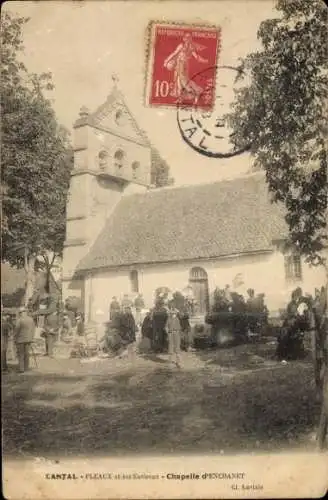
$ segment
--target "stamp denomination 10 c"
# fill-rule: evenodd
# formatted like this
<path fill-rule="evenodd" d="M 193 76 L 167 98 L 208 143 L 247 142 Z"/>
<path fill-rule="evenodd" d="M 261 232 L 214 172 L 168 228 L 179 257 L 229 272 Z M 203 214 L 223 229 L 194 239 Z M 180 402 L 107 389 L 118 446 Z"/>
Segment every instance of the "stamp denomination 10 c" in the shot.
<path fill-rule="evenodd" d="M 156 106 L 181 106 L 182 104 L 210 110 L 213 106 L 215 97 L 215 81 L 216 75 L 215 71 L 220 45 L 221 28 L 215 27 L 154 23 L 150 24 L 149 56 L 147 78 L 147 88 L 146 97 L 147 105 Z M 203 74 L 203 69 L 209 69 L 206 73 L 206 80 L 202 78 L 197 79 L 194 75 Z"/>

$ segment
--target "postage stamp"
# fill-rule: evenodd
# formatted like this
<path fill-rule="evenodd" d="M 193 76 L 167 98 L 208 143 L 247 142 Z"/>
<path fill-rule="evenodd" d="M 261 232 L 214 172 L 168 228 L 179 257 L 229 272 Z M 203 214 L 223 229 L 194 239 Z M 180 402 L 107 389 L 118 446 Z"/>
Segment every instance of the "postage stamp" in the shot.
<path fill-rule="evenodd" d="M 184 104 L 205 109 L 212 109 L 215 98 L 215 87 L 216 69 L 220 48 L 221 28 L 212 26 L 200 26 L 177 24 L 152 23 L 150 26 L 149 53 L 147 80 L 146 103 L 151 106 L 175 106 Z"/>

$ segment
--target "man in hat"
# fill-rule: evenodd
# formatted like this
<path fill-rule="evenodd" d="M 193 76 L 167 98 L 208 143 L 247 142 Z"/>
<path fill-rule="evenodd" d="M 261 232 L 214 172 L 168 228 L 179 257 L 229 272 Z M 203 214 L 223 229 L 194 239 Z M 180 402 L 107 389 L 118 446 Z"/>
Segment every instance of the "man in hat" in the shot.
<path fill-rule="evenodd" d="M 110 304 L 109 311 L 109 317 L 110 321 L 114 320 L 115 316 L 117 316 L 120 312 L 121 307 L 119 301 L 118 301 L 116 296 L 113 296 Z"/>
<path fill-rule="evenodd" d="M 175 307 L 173 298 L 168 297 L 168 316 L 166 325 L 168 337 L 168 347 L 170 360 L 171 364 L 176 366 L 177 368 L 181 368 L 180 360 L 181 344 L 181 326 L 179 316 L 179 311 Z"/>
<path fill-rule="evenodd" d="M 141 325 L 141 313 L 145 306 L 144 300 L 142 294 L 139 293 L 135 299 L 134 303 L 135 311 L 135 320 L 138 327 L 142 326 Z"/>
<path fill-rule="evenodd" d="M 15 339 L 17 346 L 17 350 L 19 366 L 19 372 L 22 373 L 28 370 L 29 366 L 30 346 L 33 341 L 35 333 L 35 323 L 31 316 L 29 316 L 25 307 L 21 307 L 19 313 L 19 318 L 16 324 L 15 333 Z"/>
<path fill-rule="evenodd" d="M 44 332 L 45 341 L 46 347 L 46 356 L 53 357 L 53 352 L 54 346 L 58 336 L 59 324 L 57 311 L 52 311 L 45 317 Z"/>

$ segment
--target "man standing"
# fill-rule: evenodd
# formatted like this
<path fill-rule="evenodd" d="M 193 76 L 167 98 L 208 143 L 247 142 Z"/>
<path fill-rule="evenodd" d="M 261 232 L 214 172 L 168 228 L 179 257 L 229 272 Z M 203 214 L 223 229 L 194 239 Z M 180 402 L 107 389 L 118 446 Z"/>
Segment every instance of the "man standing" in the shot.
<path fill-rule="evenodd" d="M 254 289 L 249 288 L 247 291 L 248 297 L 246 303 L 246 310 L 248 318 L 248 328 L 252 334 L 253 334 L 257 333 L 257 329 L 258 317 L 257 312 L 255 293 Z"/>
<path fill-rule="evenodd" d="M 48 314 L 45 319 L 45 324 L 44 326 L 45 330 L 44 332 L 46 348 L 46 356 L 53 357 L 53 350 L 55 342 L 57 338 L 59 325 L 58 322 L 58 316 L 57 311 L 53 311 Z"/>
<path fill-rule="evenodd" d="M 113 296 L 110 304 L 109 311 L 109 317 L 110 321 L 114 320 L 117 315 L 120 311 L 120 305 L 118 301 L 116 296 Z"/>
<path fill-rule="evenodd" d="M 137 326 L 140 327 L 141 325 L 141 313 L 145 306 L 144 299 L 143 301 L 143 296 L 140 294 L 139 293 L 135 299 L 134 303 L 136 314 L 135 318 Z"/>
<path fill-rule="evenodd" d="M 84 328 L 84 323 L 83 318 L 81 313 L 77 313 L 76 316 L 76 332 L 77 336 L 83 336 L 84 334 L 85 329 Z"/>
<path fill-rule="evenodd" d="M 180 360 L 181 344 L 181 327 L 177 309 L 175 309 L 173 301 L 170 301 L 168 305 L 169 305 L 167 324 L 168 343 L 169 349 L 169 355 L 171 364 L 176 366 L 177 368 L 181 368 Z"/>
<path fill-rule="evenodd" d="M 34 336 L 35 332 L 35 323 L 33 319 L 27 314 L 27 310 L 25 307 L 21 307 L 19 315 L 19 318 L 16 325 L 15 332 L 15 338 L 17 346 L 18 357 L 19 365 L 19 372 L 22 373 L 29 369 L 29 364 L 30 346 L 33 341 Z"/>

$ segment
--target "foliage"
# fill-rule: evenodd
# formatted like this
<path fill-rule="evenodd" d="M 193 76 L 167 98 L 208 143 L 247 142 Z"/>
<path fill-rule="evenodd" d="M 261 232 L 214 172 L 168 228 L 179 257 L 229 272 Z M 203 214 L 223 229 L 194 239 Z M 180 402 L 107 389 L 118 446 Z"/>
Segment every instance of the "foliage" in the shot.
<path fill-rule="evenodd" d="M 171 177 L 169 177 L 170 169 L 166 161 L 162 159 L 158 151 L 153 148 L 151 152 L 151 182 L 156 188 L 174 184 L 174 179 Z"/>
<path fill-rule="evenodd" d="M 242 61 L 240 71 L 245 84 L 236 92 L 236 99 L 228 119 L 234 130 L 234 142 L 237 147 L 244 147 L 248 145 L 251 153 L 254 157 L 254 169 L 264 169 L 269 188 L 275 202 L 282 202 L 286 208 L 286 219 L 290 232 L 290 243 L 313 264 L 323 262 L 320 252 L 327 243 L 325 214 L 327 197 L 326 179 L 327 171 L 327 128 L 328 64 L 326 38 L 327 34 L 327 9 L 321 0 L 306 2 L 302 0 L 277 0 L 277 9 L 281 14 L 279 18 L 267 20 L 261 23 L 257 36 L 263 45 L 261 51 L 250 54 Z M 249 76 L 249 84 L 245 82 Z"/>
<path fill-rule="evenodd" d="M 50 101 L 46 96 L 47 91 L 53 89 L 50 73 L 45 73 L 38 75 L 29 73 L 25 66 L 19 61 L 19 53 L 23 50 L 22 29 L 28 18 L 16 17 L 4 11 L 2 17 L 1 46 L 2 64 L 1 71 L 2 85 L 1 108 L 2 122 L 1 126 L 2 142 L 2 175 L 1 184 L 3 197 L 2 252 L 2 259 L 8 261 L 14 266 L 29 268 L 31 273 L 37 255 L 43 255 L 47 261 L 49 252 L 55 255 L 61 255 L 65 234 L 65 208 L 73 157 L 69 144 L 67 131 L 58 124 Z"/>
<path fill-rule="evenodd" d="M 69 296 L 65 301 L 65 308 L 67 311 L 71 311 L 75 313 L 82 310 L 82 305 L 81 300 L 79 297 L 73 296 Z"/>

